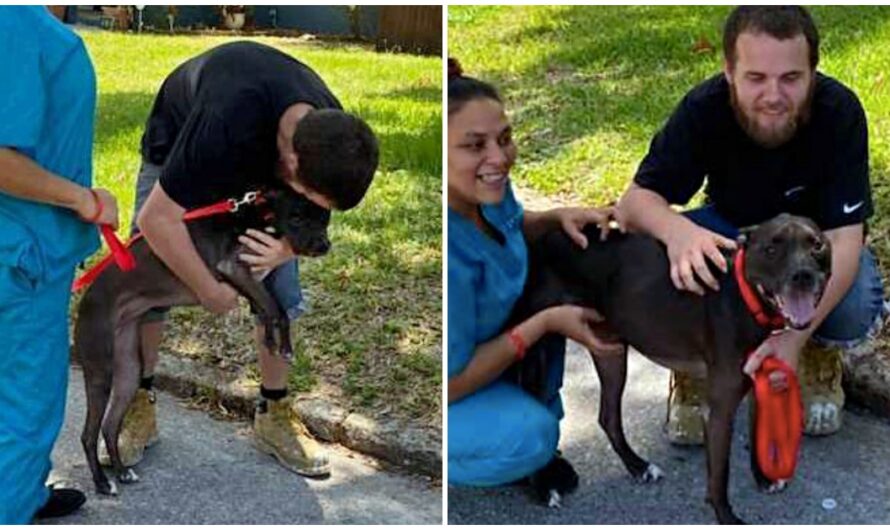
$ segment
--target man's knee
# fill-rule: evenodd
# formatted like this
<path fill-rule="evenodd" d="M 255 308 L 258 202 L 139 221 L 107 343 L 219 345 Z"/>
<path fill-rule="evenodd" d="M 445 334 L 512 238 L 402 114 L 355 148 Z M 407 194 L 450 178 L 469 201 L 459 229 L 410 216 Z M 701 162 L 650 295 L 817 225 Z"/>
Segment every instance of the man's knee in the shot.
<path fill-rule="evenodd" d="M 884 297 L 883 283 L 874 256 L 868 248 L 864 248 L 861 254 L 858 272 L 853 284 L 840 302 L 816 331 L 814 335 L 817 340 L 828 345 L 843 347 L 852 347 L 877 334 L 888 312 Z"/>

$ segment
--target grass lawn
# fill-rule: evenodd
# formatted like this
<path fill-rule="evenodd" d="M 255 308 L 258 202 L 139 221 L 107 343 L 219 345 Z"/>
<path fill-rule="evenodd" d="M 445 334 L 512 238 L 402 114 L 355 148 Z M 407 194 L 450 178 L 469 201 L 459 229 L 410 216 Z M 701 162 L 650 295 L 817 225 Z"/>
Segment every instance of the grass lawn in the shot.
<path fill-rule="evenodd" d="M 380 139 L 381 165 L 369 194 L 360 206 L 346 213 L 333 213 L 330 236 L 333 246 L 329 256 L 301 261 L 301 280 L 312 309 L 294 325 L 294 343 L 298 355 L 290 377 L 292 389 L 331 394 L 372 415 L 386 413 L 431 425 L 441 425 L 441 59 L 377 53 L 361 46 L 335 46 L 276 38 L 255 39 L 288 52 L 317 70 L 345 107 L 367 120 Z M 97 72 L 99 96 L 95 151 L 95 182 L 114 191 L 120 203 L 123 233 L 128 233 L 133 204 L 134 185 L 140 158 L 140 139 L 153 99 L 165 76 L 184 60 L 231 39 L 227 37 L 135 35 L 82 31 Z M 162 347 L 162 355 L 171 352 L 234 369 L 248 367 L 249 375 L 258 380 L 252 337 L 252 319 L 245 303 L 240 310 L 218 319 L 199 309 L 176 309 L 171 317 L 171 331 Z"/>
<path fill-rule="evenodd" d="M 722 26 L 730 6 L 453 6 L 449 8 L 449 54 L 460 61 L 466 73 L 494 83 L 506 99 L 519 147 L 519 160 L 514 175 L 516 181 L 545 195 L 562 195 L 578 203 L 601 204 L 617 199 L 630 181 L 653 136 L 688 90 L 722 69 Z M 890 203 L 890 84 L 890 6 L 816 6 L 811 8 L 822 38 L 820 70 L 850 86 L 862 100 L 869 122 L 872 185 L 876 214 L 871 221 L 871 240 L 881 260 L 886 277 L 890 270 L 890 218 L 885 213 Z M 712 43 L 714 47 L 694 52 L 703 42 Z"/>

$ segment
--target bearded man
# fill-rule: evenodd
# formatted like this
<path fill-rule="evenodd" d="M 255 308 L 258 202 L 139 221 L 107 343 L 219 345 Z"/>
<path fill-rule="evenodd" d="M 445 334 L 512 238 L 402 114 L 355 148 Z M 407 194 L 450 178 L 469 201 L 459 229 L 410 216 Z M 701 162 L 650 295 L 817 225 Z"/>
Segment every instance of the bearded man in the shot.
<path fill-rule="evenodd" d="M 826 234 L 832 245 L 832 276 L 814 315 L 798 315 L 812 322 L 804 329 L 790 329 L 770 336 L 753 354 L 743 369 L 752 375 L 766 356 L 775 354 L 796 369 L 802 385 L 807 434 L 828 435 L 840 429 L 844 395 L 841 386 L 843 352 L 865 352 L 889 312 L 873 253 L 865 246 L 866 222 L 873 212 L 869 176 L 867 125 L 864 111 L 855 94 L 838 81 L 818 72 L 819 36 L 809 12 L 798 6 L 741 6 L 730 14 L 724 27 L 724 71 L 689 91 L 656 137 L 619 205 L 619 217 L 629 229 L 652 235 L 666 244 L 674 286 L 700 295 L 719 288 L 709 262 L 725 273 L 728 269 L 724 249 L 734 250 L 739 227 L 754 225 L 783 212 L 811 217 Z M 689 376 L 674 372 L 669 400 L 668 439 L 677 444 L 701 444 L 704 383 Z M 669 205 L 685 205 L 705 182 L 706 206 L 680 214 Z"/>

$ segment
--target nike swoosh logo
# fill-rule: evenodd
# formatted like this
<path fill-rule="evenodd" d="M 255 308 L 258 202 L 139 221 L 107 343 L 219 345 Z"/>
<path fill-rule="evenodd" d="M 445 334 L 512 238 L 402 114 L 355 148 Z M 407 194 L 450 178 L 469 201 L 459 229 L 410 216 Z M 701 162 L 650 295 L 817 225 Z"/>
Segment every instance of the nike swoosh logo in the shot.
<path fill-rule="evenodd" d="M 850 206 L 846 204 L 843 205 L 843 210 L 845 214 L 849 214 L 854 212 L 860 208 L 864 203 L 864 201 L 860 201 L 860 202 L 855 204 L 855 205 Z"/>
<path fill-rule="evenodd" d="M 805 186 L 799 186 L 792 188 L 784 192 L 785 197 L 790 197 L 790 196 L 799 192 L 805 189 Z"/>

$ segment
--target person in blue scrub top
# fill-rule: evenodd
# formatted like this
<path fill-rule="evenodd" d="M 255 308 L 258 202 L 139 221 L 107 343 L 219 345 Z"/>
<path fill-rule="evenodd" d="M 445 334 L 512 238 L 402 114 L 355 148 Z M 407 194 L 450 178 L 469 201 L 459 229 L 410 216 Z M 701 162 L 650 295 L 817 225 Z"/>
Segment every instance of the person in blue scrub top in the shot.
<path fill-rule="evenodd" d="M 559 421 L 563 414 L 559 391 L 562 381 L 565 341 L 547 349 L 550 379 L 548 400 L 539 401 L 502 376 L 526 348 L 551 332 L 573 339 L 597 354 L 612 353 L 621 346 L 596 335 L 589 324 L 603 320 L 594 309 L 570 305 L 547 308 L 509 330 L 504 330 L 505 323 L 524 287 L 528 264 L 526 241 L 560 225 L 581 248 L 588 244 L 580 228 L 591 222 L 606 227 L 613 214 L 611 209 L 560 208 L 544 212 L 525 211 L 515 198 L 508 178 L 517 154 L 502 102 L 493 86 L 463 75 L 455 60 L 449 58 L 448 104 L 448 475 L 450 484 L 472 486 L 497 486 L 526 478 L 551 466 L 574 473 L 568 463 L 558 455 Z"/>
<path fill-rule="evenodd" d="M 81 492 L 71 489 L 52 489 L 45 484 L 51 467 L 50 454 L 63 422 L 69 365 L 68 308 L 75 266 L 99 248 L 96 224 L 117 225 L 117 202 L 106 190 L 91 190 L 93 128 L 96 94 L 95 73 L 82 40 L 40 6 L 14 7 L 0 7 L 0 230 L 0 360 L 0 524 L 25 524 L 36 518 L 65 515 L 77 509 L 86 499 Z"/>

